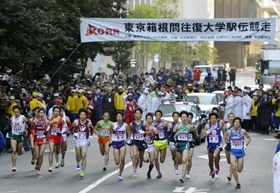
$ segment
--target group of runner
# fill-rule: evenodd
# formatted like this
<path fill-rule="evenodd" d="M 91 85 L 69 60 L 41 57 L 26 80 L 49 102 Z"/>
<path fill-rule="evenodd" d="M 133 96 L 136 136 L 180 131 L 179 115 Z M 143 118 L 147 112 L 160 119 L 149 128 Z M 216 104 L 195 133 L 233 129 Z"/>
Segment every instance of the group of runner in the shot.
<path fill-rule="evenodd" d="M 30 125 L 29 130 L 33 157 L 30 163 L 35 164 L 35 168 L 38 175 L 41 175 L 41 168 L 43 161 L 43 156 L 48 142 L 49 146 L 49 167 L 48 172 L 53 172 L 53 154 L 55 154 L 56 163 L 55 168 L 64 167 L 64 158 L 67 147 L 67 132 L 69 131 L 73 134 L 76 154 L 77 171 L 81 170 L 80 177 L 85 177 L 87 151 L 90 141 L 95 133 L 98 137 L 98 141 L 100 149 L 100 153 L 104 156 L 104 165 L 103 170 L 106 171 L 108 166 L 110 147 L 113 147 L 113 152 L 115 164 L 119 166 L 118 180 L 123 181 L 122 173 L 124 169 L 127 145 L 130 146 L 130 155 L 132 162 L 133 170 L 132 177 L 136 178 L 138 175 L 138 168 L 142 167 L 144 162 L 149 163 L 147 174 L 149 180 L 154 166 L 158 172 L 156 178 L 162 178 L 162 173 L 160 167 L 160 163 L 164 163 L 166 158 L 167 148 L 169 146 L 174 164 L 175 174 L 179 176 L 178 166 L 182 165 L 180 181 L 181 183 L 190 178 L 190 173 L 195 144 L 195 139 L 198 135 L 196 127 L 192 125 L 193 113 L 184 111 L 178 112 L 172 112 L 173 122 L 168 123 L 162 119 L 162 113 L 159 109 L 153 114 L 149 113 L 145 115 L 145 120 L 142 119 L 143 109 L 137 108 L 134 112 L 134 120 L 129 124 L 125 124 L 123 111 L 116 111 L 116 122 L 109 121 L 110 115 L 107 111 L 103 113 L 103 119 L 99 121 L 94 127 L 91 122 L 87 117 L 88 110 L 81 108 L 78 113 L 79 117 L 71 123 L 69 119 L 65 114 L 63 106 L 55 105 L 52 110 L 54 114 L 47 120 L 44 108 L 36 107 L 34 117 L 28 120 L 26 117 L 20 114 L 20 107 L 16 105 L 13 108 L 14 114 L 11 118 L 11 135 L 12 157 L 13 172 L 17 172 L 16 163 L 16 154 L 21 155 L 23 152 L 22 144 L 24 135 L 27 134 L 27 121 Z M 241 128 L 241 119 L 232 113 L 228 115 L 229 120 L 227 124 L 218 118 L 219 110 L 214 108 L 212 112 L 209 116 L 209 120 L 206 124 L 202 135 L 206 138 L 209 161 L 210 175 L 212 180 L 218 177 L 219 171 L 220 152 L 225 149 L 227 160 L 230 165 L 228 180 L 231 181 L 232 174 L 236 182 L 236 189 L 241 188 L 237 172 L 242 172 L 246 147 L 250 143 L 251 139 L 246 130 Z M 62 155 L 60 163 L 59 156 L 60 150 Z"/>

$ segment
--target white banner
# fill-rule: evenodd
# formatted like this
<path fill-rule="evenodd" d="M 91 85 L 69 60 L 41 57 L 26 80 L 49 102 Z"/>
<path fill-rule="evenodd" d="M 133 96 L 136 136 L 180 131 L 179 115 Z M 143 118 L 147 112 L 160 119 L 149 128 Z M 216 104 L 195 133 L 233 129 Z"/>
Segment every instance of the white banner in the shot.
<path fill-rule="evenodd" d="M 129 19 L 107 18 L 80 18 L 80 30 L 81 42 L 119 41 L 236 41 L 240 42 L 241 41 L 248 42 L 252 41 L 269 42 L 274 41 L 275 37 L 276 22 L 276 18 L 233 18 L 211 19 L 196 19 L 198 20 L 190 19 Z"/>

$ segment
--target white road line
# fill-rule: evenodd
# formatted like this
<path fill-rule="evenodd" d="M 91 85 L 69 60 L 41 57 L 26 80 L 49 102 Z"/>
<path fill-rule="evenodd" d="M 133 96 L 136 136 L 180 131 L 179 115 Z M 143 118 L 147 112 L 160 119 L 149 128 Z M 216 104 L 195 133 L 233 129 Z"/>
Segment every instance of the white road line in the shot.
<path fill-rule="evenodd" d="M 86 193 L 88 192 L 97 186 L 101 183 L 103 182 L 112 176 L 118 173 L 119 171 L 119 169 L 116 170 L 108 174 L 97 180 L 87 187 L 79 192 L 80 193 Z M 131 166 L 132 164 L 132 162 L 128 162 L 130 163 L 125 164 L 124 169 L 125 169 Z"/>

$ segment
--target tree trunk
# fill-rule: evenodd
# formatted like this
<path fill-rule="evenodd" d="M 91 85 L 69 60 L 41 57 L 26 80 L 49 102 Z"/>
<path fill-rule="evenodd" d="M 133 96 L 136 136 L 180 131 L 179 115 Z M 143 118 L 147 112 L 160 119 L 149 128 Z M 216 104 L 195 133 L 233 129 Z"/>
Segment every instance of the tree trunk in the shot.
<path fill-rule="evenodd" d="M 27 68 L 26 64 L 23 64 L 23 81 L 24 87 L 26 90 L 28 86 L 27 83 L 27 77 L 28 79 L 27 74 Z"/>

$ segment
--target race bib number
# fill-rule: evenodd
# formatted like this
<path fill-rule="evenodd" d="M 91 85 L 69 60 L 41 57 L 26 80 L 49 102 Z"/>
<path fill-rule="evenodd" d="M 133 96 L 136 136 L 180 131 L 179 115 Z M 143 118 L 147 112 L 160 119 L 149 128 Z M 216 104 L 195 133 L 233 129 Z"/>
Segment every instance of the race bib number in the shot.
<path fill-rule="evenodd" d="M 101 132 L 101 136 L 106 137 L 108 137 L 110 134 L 110 130 L 108 129 L 102 129 Z"/>
<path fill-rule="evenodd" d="M 86 132 L 78 132 L 78 139 L 86 139 Z"/>
<path fill-rule="evenodd" d="M 19 123 L 15 123 L 13 126 L 12 131 L 13 134 L 17 134 L 18 135 L 22 133 L 23 131 L 22 132 L 22 127 L 23 126 L 19 125 Z"/>
<path fill-rule="evenodd" d="M 117 131 L 116 133 L 115 131 L 115 135 L 117 139 L 117 140 L 121 141 L 125 139 L 125 132 L 123 131 Z"/>
<path fill-rule="evenodd" d="M 178 136 L 177 140 L 178 139 L 180 141 L 188 141 L 188 134 L 186 133 L 179 133 Z"/>
<path fill-rule="evenodd" d="M 144 140 L 144 135 L 141 133 L 135 133 L 134 135 L 134 139 L 139 140 Z"/>
<path fill-rule="evenodd" d="M 218 143 L 219 141 L 219 136 L 214 134 L 210 134 L 212 135 L 209 135 L 209 143 Z"/>
<path fill-rule="evenodd" d="M 60 133 L 60 129 L 56 128 L 53 128 L 51 132 L 51 135 L 57 136 L 57 133 Z"/>
<path fill-rule="evenodd" d="M 165 137 L 165 135 L 163 131 L 158 131 L 159 140 L 160 139 L 164 139 Z"/>
<path fill-rule="evenodd" d="M 36 134 L 36 138 L 43 139 L 41 138 L 45 138 L 45 136 L 44 131 L 38 131 Z"/>
<path fill-rule="evenodd" d="M 243 145 L 242 140 L 231 140 L 231 149 L 242 149 L 243 147 Z"/>
<path fill-rule="evenodd" d="M 146 143 L 148 144 L 152 144 L 152 139 L 150 137 L 146 137 L 145 140 Z"/>

